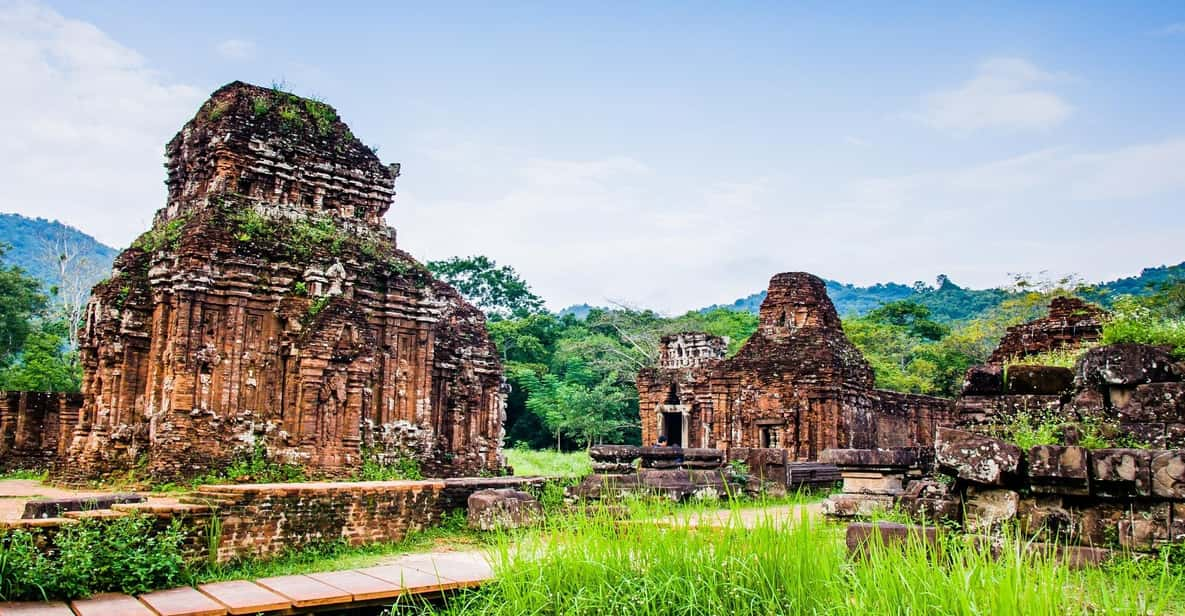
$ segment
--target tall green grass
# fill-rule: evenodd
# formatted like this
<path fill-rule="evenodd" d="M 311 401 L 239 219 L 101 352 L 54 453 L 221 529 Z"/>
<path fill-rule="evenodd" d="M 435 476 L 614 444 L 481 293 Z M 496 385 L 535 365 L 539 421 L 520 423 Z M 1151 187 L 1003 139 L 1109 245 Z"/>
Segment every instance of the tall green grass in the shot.
<path fill-rule="evenodd" d="M 547 450 L 534 450 L 519 448 L 506 449 L 505 454 L 508 464 L 513 467 L 515 476 L 559 476 L 582 477 L 591 473 L 591 459 L 586 451 L 567 452 L 563 453 Z"/>
<path fill-rule="evenodd" d="M 606 517 L 557 524 L 554 532 L 503 542 L 495 552 L 497 579 L 479 590 L 450 598 L 442 607 L 422 606 L 423 612 L 453 615 L 470 614 L 661 615 L 723 614 L 731 616 L 781 614 L 869 615 L 874 614 L 1024 615 L 1173 613 L 1182 606 L 1182 580 L 1167 569 L 1149 578 L 1100 569 L 1072 571 L 1017 541 L 997 558 L 952 536 L 935 550 L 915 542 L 902 549 L 871 545 L 867 559 L 848 559 L 840 527 L 805 516 L 798 520 L 760 523 L 754 528 L 744 528 L 736 521 L 718 529 L 665 528 L 637 523 L 620 524 Z"/>

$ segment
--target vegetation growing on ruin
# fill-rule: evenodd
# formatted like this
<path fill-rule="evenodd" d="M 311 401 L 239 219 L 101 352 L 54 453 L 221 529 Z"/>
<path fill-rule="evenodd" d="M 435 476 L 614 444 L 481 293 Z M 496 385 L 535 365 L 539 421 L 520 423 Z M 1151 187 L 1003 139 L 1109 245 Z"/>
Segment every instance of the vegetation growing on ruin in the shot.
<path fill-rule="evenodd" d="M 420 464 L 415 458 L 408 456 L 385 456 L 373 448 L 364 446 L 361 453 L 362 457 L 362 464 L 355 475 L 356 479 L 362 481 L 420 480 L 424 478 Z"/>
<path fill-rule="evenodd" d="M 161 250 L 168 249 L 175 250 L 180 244 L 182 232 L 189 220 L 190 215 L 180 215 L 172 219 L 156 225 L 151 229 L 143 234 L 132 243 L 131 248 L 142 250 L 147 253 L 154 253 Z"/>

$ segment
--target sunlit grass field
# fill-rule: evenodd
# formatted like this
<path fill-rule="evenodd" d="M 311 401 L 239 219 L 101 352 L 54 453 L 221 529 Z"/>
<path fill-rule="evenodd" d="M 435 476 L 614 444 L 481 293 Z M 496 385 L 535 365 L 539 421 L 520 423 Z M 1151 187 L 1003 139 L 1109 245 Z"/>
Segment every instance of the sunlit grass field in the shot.
<path fill-rule="evenodd" d="M 591 473 L 591 459 L 586 451 L 564 452 L 559 452 L 548 450 L 533 450 L 517 448 L 505 449 L 505 454 L 508 464 L 513 467 L 515 476 L 557 476 L 580 477 Z"/>
<path fill-rule="evenodd" d="M 552 519 L 551 531 L 504 539 L 494 550 L 496 580 L 475 591 L 451 597 L 442 605 L 407 606 L 427 614 L 518 614 L 614 615 L 723 614 L 728 616 L 783 614 L 871 615 L 892 614 L 1007 615 L 1118 614 L 1177 614 L 1184 608 L 1185 581 L 1178 570 L 1154 560 L 1141 567 L 1103 567 L 1073 571 L 1022 541 L 1008 542 L 999 559 L 952 534 L 933 549 L 915 542 L 904 549 L 872 545 L 868 559 L 849 559 L 843 543 L 843 527 L 815 518 L 767 520 L 747 529 L 737 519 L 721 528 L 662 527 L 643 523 L 624 524 L 607 516 Z"/>

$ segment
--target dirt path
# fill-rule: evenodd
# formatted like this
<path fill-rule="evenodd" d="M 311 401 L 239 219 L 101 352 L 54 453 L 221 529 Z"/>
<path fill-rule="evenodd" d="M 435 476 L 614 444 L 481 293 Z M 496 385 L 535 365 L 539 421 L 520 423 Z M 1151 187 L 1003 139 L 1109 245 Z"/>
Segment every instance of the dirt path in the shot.
<path fill-rule="evenodd" d="M 113 492 L 113 490 L 80 490 L 56 487 L 36 480 L 24 480 L 10 479 L 0 481 L 0 520 L 19 519 L 24 511 L 25 503 L 32 500 L 55 498 L 94 496 Z M 163 496 L 147 495 L 149 503 L 174 504 L 178 502 L 176 496 Z"/>

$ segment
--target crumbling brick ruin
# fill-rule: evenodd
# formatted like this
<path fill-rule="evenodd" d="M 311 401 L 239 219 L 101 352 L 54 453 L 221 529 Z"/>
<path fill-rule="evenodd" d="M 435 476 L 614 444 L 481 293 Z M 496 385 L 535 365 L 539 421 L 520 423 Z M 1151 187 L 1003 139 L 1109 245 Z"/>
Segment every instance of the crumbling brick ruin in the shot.
<path fill-rule="evenodd" d="M 935 429 L 952 419 L 952 402 L 945 399 L 875 390 L 872 369 L 862 355 L 846 338 L 838 315 L 820 278 L 804 273 L 785 273 L 774 276 L 759 315 L 759 328 L 734 357 L 725 359 L 726 341 L 704 334 L 682 334 L 663 338 L 659 366 L 639 372 L 638 386 L 644 443 L 654 443 L 661 434 L 683 447 L 738 448 L 764 448 L 788 450 L 790 460 L 815 460 L 825 449 L 932 445 Z"/>
<path fill-rule="evenodd" d="M 1045 317 L 1009 328 L 989 359 L 989 364 L 1000 364 L 1009 360 L 1096 342 L 1100 338 L 1105 311 L 1076 297 L 1055 297 L 1050 304 L 1049 314 Z"/>
<path fill-rule="evenodd" d="M 82 402 L 82 395 L 38 392 L 0 392 L 0 471 L 46 468 L 64 454 L 69 444 Z"/>
<path fill-rule="evenodd" d="M 1185 540 L 1185 387 L 1185 367 L 1162 348 L 1135 344 L 1102 345 L 1083 352 L 1073 369 L 1055 366 L 1005 365 L 1009 360 L 1060 348 L 1073 348 L 1098 341 L 1105 312 L 1077 300 L 1059 299 L 1051 307 L 1050 316 L 1010 329 L 987 365 L 970 368 L 957 404 L 956 426 L 940 429 L 933 450 L 831 450 L 822 458 L 839 466 L 844 478 L 844 493 L 830 498 L 823 507 L 828 514 L 842 517 L 863 515 L 895 505 L 919 518 L 955 520 L 969 533 L 990 533 L 1011 522 L 1028 536 L 1058 544 L 1075 543 L 1066 556 L 1085 563 L 1103 560 L 1113 547 L 1148 551 Z M 1018 424 L 1057 425 L 1059 434 L 1026 449 L 1011 441 Z"/>
<path fill-rule="evenodd" d="M 216 91 L 166 147 L 168 199 L 151 228 L 117 258 L 111 278 L 95 287 L 81 337 L 84 402 L 59 474 L 66 478 L 88 478 L 138 466 L 157 479 L 194 475 L 219 467 L 259 444 L 271 458 L 297 463 L 318 474 L 341 476 L 360 466 L 366 455 L 414 457 L 430 475 L 445 476 L 500 470 L 504 396 L 500 361 L 485 329 L 483 315 L 396 246 L 394 231 L 382 221 L 394 197 L 399 165 L 384 165 L 348 128 L 328 104 L 236 81 Z"/>

